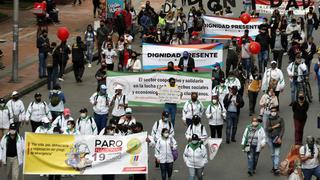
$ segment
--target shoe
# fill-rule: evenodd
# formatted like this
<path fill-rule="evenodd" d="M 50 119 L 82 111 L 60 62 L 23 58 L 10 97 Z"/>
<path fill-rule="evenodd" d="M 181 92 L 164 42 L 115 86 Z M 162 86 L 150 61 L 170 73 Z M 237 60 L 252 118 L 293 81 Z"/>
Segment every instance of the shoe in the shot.
<path fill-rule="evenodd" d="M 253 173 L 250 171 L 248 171 L 248 175 L 251 176 L 253 176 Z"/>
<path fill-rule="evenodd" d="M 249 113 L 249 116 L 252 116 L 253 113 Z"/>
<path fill-rule="evenodd" d="M 253 170 L 253 174 L 256 174 L 256 170 Z"/>
<path fill-rule="evenodd" d="M 58 78 L 59 81 L 64 81 L 64 79 L 62 78 Z"/>
<path fill-rule="evenodd" d="M 225 142 L 228 144 L 230 144 L 230 141 L 228 140 Z"/>
<path fill-rule="evenodd" d="M 292 106 L 293 104 L 294 103 L 290 103 L 289 106 Z"/>
<path fill-rule="evenodd" d="M 236 142 L 236 140 L 234 139 L 230 140 L 233 142 Z"/>
<path fill-rule="evenodd" d="M 88 68 L 91 68 L 92 66 L 92 64 L 90 62 L 88 65 Z"/>
<path fill-rule="evenodd" d="M 277 176 L 281 175 L 280 174 L 280 170 L 279 169 L 275 169 L 274 171 L 274 175 Z"/>

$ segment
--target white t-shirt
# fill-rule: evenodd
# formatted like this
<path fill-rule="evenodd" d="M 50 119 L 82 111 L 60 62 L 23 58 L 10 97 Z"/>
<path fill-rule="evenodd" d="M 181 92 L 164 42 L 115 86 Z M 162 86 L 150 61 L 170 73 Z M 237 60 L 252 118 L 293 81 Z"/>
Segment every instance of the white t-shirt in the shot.
<path fill-rule="evenodd" d="M 316 145 L 314 145 L 314 157 L 313 159 L 309 159 L 303 162 L 302 165 L 302 169 L 312 169 L 318 166 L 319 164 L 318 158 L 316 157 L 318 157 L 318 153 L 319 153 Z M 309 145 L 305 145 L 299 148 L 301 149 L 299 151 L 300 155 L 308 156 L 311 155 L 311 152 L 308 146 Z"/>
<path fill-rule="evenodd" d="M 106 49 L 102 51 L 102 54 L 105 55 L 105 60 L 106 64 L 113 64 L 113 58 L 117 56 L 117 54 L 113 49 L 110 51 L 107 49 Z"/>
<path fill-rule="evenodd" d="M 123 106 L 119 106 L 120 103 L 120 105 L 127 104 L 128 104 L 128 97 L 125 95 L 120 95 L 122 96 L 117 96 L 115 99 L 114 106 L 112 111 L 112 115 L 118 117 L 123 116 L 125 113 L 125 108 Z"/>

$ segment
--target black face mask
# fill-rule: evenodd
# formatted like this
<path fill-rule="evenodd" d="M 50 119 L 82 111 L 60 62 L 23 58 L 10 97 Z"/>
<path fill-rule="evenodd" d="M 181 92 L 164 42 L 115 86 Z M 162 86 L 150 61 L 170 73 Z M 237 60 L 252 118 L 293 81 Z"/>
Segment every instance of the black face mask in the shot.
<path fill-rule="evenodd" d="M 192 122 L 196 125 L 198 125 L 200 122 L 200 120 L 195 120 Z"/>
<path fill-rule="evenodd" d="M 41 98 L 36 98 L 35 101 L 37 102 L 41 102 Z"/>
<path fill-rule="evenodd" d="M 300 98 L 299 96 L 299 100 L 303 101 L 304 99 L 305 98 L 301 96 Z"/>
<path fill-rule="evenodd" d="M 20 98 L 16 97 L 11 98 L 15 101 L 16 101 Z"/>
<path fill-rule="evenodd" d="M 109 51 L 111 51 L 111 48 L 108 48 Z"/>

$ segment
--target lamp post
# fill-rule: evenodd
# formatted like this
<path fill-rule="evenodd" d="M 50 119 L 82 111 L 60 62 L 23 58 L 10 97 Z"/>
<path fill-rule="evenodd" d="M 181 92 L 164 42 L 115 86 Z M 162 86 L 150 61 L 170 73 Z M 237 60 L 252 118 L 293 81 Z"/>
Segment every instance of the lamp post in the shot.
<path fill-rule="evenodd" d="M 12 52 L 13 56 L 12 61 L 12 73 L 11 82 L 15 83 L 18 82 L 18 51 L 19 33 L 19 0 L 14 0 L 14 6 L 13 23 L 13 45 Z"/>

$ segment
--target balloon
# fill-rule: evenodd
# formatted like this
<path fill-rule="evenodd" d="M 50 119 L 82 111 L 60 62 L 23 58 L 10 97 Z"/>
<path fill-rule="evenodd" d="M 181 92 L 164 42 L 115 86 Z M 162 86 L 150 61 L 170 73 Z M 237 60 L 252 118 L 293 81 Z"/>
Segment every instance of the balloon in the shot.
<path fill-rule="evenodd" d="M 242 23 L 246 24 L 250 22 L 251 21 L 251 17 L 248 13 L 244 13 L 240 16 L 240 21 L 241 19 Z"/>
<path fill-rule="evenodd" d="M 258 54 L 259 53 L 261 49 L 261 45 L 257 42 L 251 42 L 249 45 L 249 51 L 253 54 Z"/>
<path fill-rule="evenodd" d="M 66 41 L 67 40 L 69 36 L 69 32 L 67 28 L 65 27 L 60 27 L 59 29 L 58 27 L 57 33 L 57 37 L 62 41 Z"/>

